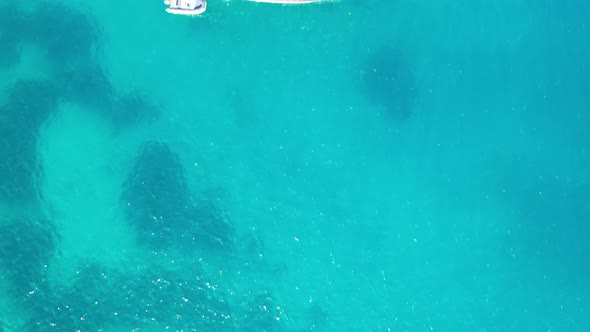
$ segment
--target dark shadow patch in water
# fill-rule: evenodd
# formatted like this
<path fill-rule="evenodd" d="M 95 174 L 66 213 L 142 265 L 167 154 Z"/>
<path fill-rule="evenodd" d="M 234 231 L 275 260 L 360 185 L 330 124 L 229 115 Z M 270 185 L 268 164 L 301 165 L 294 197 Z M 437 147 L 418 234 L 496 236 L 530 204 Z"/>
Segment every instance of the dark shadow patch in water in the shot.
<path fill-rule="evenodd" d="M 139 91 L 133 91 L 129 93 L 121 95 L 116 99 L 110 116 L 114 129 L 122 129 L 130 126 L 148 122 L 155 120 L 159 114 L 159 109 L 155 104 L 151 103 L 147 97 Z"/>
<path fill-rule="evenodd" d="M 240 326 L 246 331 L 283 331 L 285 327 L 282 320 L 284 315 L 281 309 L 277 306 L 273 297 L 269 292 L 265 291 L 258 294 L 251 294 L 250 300 L 244 307 L 243 321 L 240 322 Z"/>
<path fill-rule="evenodd" d="M 32 13 L 25 13 L 14 5 L 7 5 L 0 7 L 0 44 L 3 48 L 0 54 L 0 69 L 10 67 L 19 62 L 21 45 L 25 43 L 32 43 L 40 48 L 49 62 L 51 78 L 59 93 L 64 99 L 100 113 L 110 121 L 115 129 L 125 128 L 144 120 L 154 118 L 157 113 L 156 107 L 149 104 L 143 96 L 137 92 L 121 95 L 116 91 L 106 73 L 99 64 L 100 46 L 103 38 L 99 26 L 92 17 L 65 5 L 46 2 L 42 2 Z"/>
<path fill-rule="evenodd" d="M 225 299 L 227 294 L 218 288 L 193 267 L 188 271 L 170 271 L 154 268 L 143 267 L 134 271 L 118 271 L 92 263 L 80 268 L 72 286 L 65 289 L 57 290 L 50 298 L 44 299 L 46 304 L 26 325 L 32 331 L 95 331 L 117 329 L 137 330 L 142 329 L 152 330 L 193 331 L 235 331 L 233 313 Z"/>
<path fill-rule="evenodd" d="M 58 236 L 55 226 L 47 220 L 30 216 L 22 216 L 8 222 L 2 221 L 0 228 L 0 266 L 2 270 L 2 278 L 6 278 L 10 283 L 9 291 L 10 295 L 19 301 L 25 301 L 28 307 L 34 305 L 37 300 L 47 292 L 46 277 L 47 268 L 55 252 L 58 240 Z"/>
<path fill-rule="evenodd" d="M 325 309 L 321 306 L 313 302 L 305 311 L 303 321 L 306 322 L 307 327 L 304 327 L 302 331 L 325 331 L 329 330 L 329 325 L 330 321 L 329 316 Z"/>
<path fill-rule="evenodd" d="M 0 44 L 3 48 L 2 52 L 0 52 L 0 71 L 11 67 L 15 65 L 19 62 L 21 54 L 20 48 L 18 44 L 11 42 L 13 41 L 6 40 L 0 35 Z"/>
<path fill-rule="evenodd" d="M 0 53 L 0 70 L 8 69 L 18 63 L 20 56 L 21 41 L 18 37 L 18 34 L 12 33 L 11 32 L 21 27 L 21 16 L 12 5 L 0 6 L 0 45 L 2 45 L 2 50 Z"/>
<path fill-rule="evenodd" d="M 189 226 L 185 214 L 191 204 L 184 174 L 184 169 L 177 154 L 173 152 L 166 143 L 152 141 L 144 145 L 135 165 L 124 186 L 121 199 L 125 210 L 126 218 L 138 232 L 139 241 L 147 243 L 154 250 L 159 250 L 170 246 L 173 236 L 183 231 Z"/>
<path fill-rule="evenodd" d="M 25 19 L 24 15 L 18 10 L 14 4 L 2 4 L 0 7 L 0 44 L 2 49 L 0 52 L 0 70 L 8 69 L 18 63 L 20 56 L 20 51 L 22 40 L 20 33 L 15 33 L 15 31 L 20 31 L 24 27 Z"/>
<path fill-rule="evenodd" d="M 40 47 L 49 61 L 54 71 L 59 72 L 64 70 L 71 71 L 84 66 L 91 62 L 96 55 L 101 35 L 97 24 L 90 17 L 79 12 L 71 7 L 49 2 L 42 2 L 34 11 L 29 13 L 25 12 L 13 4 L 4 5 L 0 6 L 0 38 L 2 49 L 0 56 L 0 62 L 6 66 L 15 64 L 18 60 L 18 51 L 22 43 L 28 42 Z"/>
<path fill-rule="evenodd" d="M 260 119 L 260 115 L 258 114 L 254 100 L 255 94 L 253 94 L 248 84 L 243 84 L 239 86 L 235 85 L 227 88 L 225 96 L 233 113 L 236 125 L 241 128 L 251 128 L 259 123 Z"/>
<path fill-rule="evenodd" d="M 0 153 L 3 157 L 0 161 L 0 200 L 13 203 L 27 201 L 39 197 L 38 187 L 42 173 L 42 168 L 38 159 L 37 148 L 37 138 L 39 129 L 50 117 L 56 109 L 58 98 L 56 91 L 50 82 L 36 81 L 20 81 L 12 87 L 6 104 L 0 107 L 0 131 L 2 138 L 0 142 Z"/>
<path fill-rule="evenodd" d="M 368 100 L 377 105 L 385 109 L 389 115 L 398 120 L 406 120 L 412 115 L 412 109 L 416 96 L 416 85 L 414 75 L 406 58 L 401 51 L 390 47 L 383 47 L 369 56 L 362 73 L 362 81 L 364 88 L 364 93 Z"/>
<path fill-rule="evenodd" d="M 166 143 L 152 141 L 144 145 L 134 167 L 123 188 L 122 201 L 127 219 L 137 231 L 139 240 L 147 244 L 151 250 L 165 250 L 172 249 L 172 245 L 179 246 L 189 246 L 202 249 L 225 248 L 231 248 L 234 231 L 226 216 L 210 202 L 194 203 L 190 196 L 185 177 L 185 171 L 177 154 L 173 152 Z"/>
<path fill-rule="evenodd" d="M 111 114 L 113 105 L 113 97 L 115 93 L 110 81 L 102 69 L 97 65 L 88 65 L 83 67 L 79 67 L 72 70 L 63 70 L 55 77 L 56 83 L 60 90 L 60 92 L 66 100 L 73 102 L 84 107 L 96 110 L 106 115 Z"/>
<path fill-rule="evenodd" d="M 91 17 L 80 12 L 71 7 L 50 2 L 43 2 L 32 14 L 30 28 L 23 33 L 28 34 L 31 41 L 43 48 L 54 70 L 58 72 L 63 70 L 68 71 L 76 70 L 76 68 L 87 66 L 95 57 L 101 36 L 98 25 Z"/>
<path fill-rule="evenodd" d="M 194 241 L 197 246 L 210 252 L 214 252 L 220 250 L 229 250 L 233 249 L 235 232 L 233 226 L 224 212 L 209 202 L 202 202 L 192 207 L 187 213 L 187 218 L 192 225 L 187 235 Z"/>

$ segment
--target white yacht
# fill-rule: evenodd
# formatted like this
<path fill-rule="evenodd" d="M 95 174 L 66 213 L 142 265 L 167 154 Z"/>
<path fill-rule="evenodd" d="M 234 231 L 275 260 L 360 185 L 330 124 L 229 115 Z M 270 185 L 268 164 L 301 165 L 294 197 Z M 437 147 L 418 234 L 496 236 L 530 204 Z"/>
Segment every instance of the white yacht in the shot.
<path fill-rule="evenodd" d="M 164 0 L 164 3 L 169 6 L 166 10 L 169 13 L 174 14 L 194 16 L 195 15 L 199 15 L 205 12 L 207 4 L 205 0 Z"/>

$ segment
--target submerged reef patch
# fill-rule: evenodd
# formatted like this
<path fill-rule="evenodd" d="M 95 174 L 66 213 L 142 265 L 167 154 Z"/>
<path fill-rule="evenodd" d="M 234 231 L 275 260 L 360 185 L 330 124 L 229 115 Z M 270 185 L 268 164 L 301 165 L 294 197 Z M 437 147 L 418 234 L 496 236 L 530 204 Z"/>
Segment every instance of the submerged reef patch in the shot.
<path fill-rule="evenodd" d="M 187 218 L 191 224 L 190 230 L 187 234 L 199 247 L 204 248 L 210 251 L 223 249 L 228 250 L 233 249 L 235 231 L 226 214 L 220 209 L 210 202 L 205 201 L 194 205 L 187 213 Z"/>
<path fill-rule="evenodd" d="M 45 302 L 51 304 L 36 312 L 26 325 L 28 331 L 97 331 L 109 329 L 124 329 L 129 330 L 150 329 L 180 331 L 235 331 L 232 312 L 226 298 L 227 294 L 205 278 L 194 267 L 177 271 L 173 271 L 144 266 L 133 271 L 124 271 L 107 268 L 96 263 L 89 263 L 79 269 L 72 286 L 55 292 L 51 298 L 45 299 Z"/>
<path fill-rule="evenodd" d="M 0 267 L 3 271 L 2 277 L 7 279 L 10 283 L 9 295 L 20 301 L 26 302 L 28 306 L 33 306 L 42 294 L 46 294 L 48 290 L 46 276 L 48 266 L 55 252 L 59 238 L 54 224 L 48 220 L 33 216 L 22 216 L 0 223 Z"/>
<path fill-rule="evenodd" d="M 42 172 L 42 167 L 37 154 L 37 138 L 39 129 L 50 117 L 56 109 L 58 98 L 56 91 L 50 82 L 42 81 L 19 81 L 10 90 L 6 104 L 0 106 L 0 154 L 4 157 L 0 161 L 0 200 L 13 203 L 29 201 L 41 195 L 38 189 Z"/>
<path fill-rule="evenodd" d="M 120 95 L 116 98 L 109 118 L 114 128 L 121 129 L 143 122 L 148 122 L 156 118 L 159 113 L 159 108 L 149 100 L 149 98 L 139 91 L 134 91 Z"/>
<path fill-rule="evenodd" d="M 26 43 L 37 46 L 43 53 L 49 64 L 51 80 L 63 100 L 75 103 L 103 115 L 118 129 L 127 127 L 143 120 L 155 117 L 157 109 L 152 105 L 137 91 L 122 95 L 115 89 L 100 63 L 100 49 L 103 37 L 100 27 L 91 16 L 65 5 L 42 1 L 32 12 L 25 12 L 14 5 L 4 5 L 0 7 L 0 44 L 3 48 L 0 54 L 0 70 L 12 67 L 19 61 L 22 45 Z"/>
<path fill-rule="evenodd" d="M 185 213 L 191 203 L 184 173 L 184 169 L 177 154 L 173 152 L 166 143 L 152 141 L 145 144 L 142 149 L 133 169 L 124 185 L 121 199 L 123 204 L 128 222 L 137 230 L 140 241 L 146 242 L 154 249 L 168 246 L 172 236 L 182 231 L 188 226 Z"/>
<path fill-rule="evenodd" d="M 96 111 L 103 114 L 110 114 L 113 106 L 113 100 L 115 93 L 110 81 L 100 66 L 96 65 L 85 65 L 87 66 L 75 68 L 71 70 L 62 70 L 55 78 L 56 84 L 59 88 L 60 92 L 64 99 L 82 106 Z"/>
<path fill-rule="evenodd" d="M 379 49 L 369 56 L 362 73 L 362 81 L 366 97 L 371 102 L 384 108 L 388 114 L 398 120 L 405 120 L 409 118 L 412 112 L 412 108 L 416 97 L 416 85 L 414 75 L 406 58 L 401 51 L 390 47 L 384 47 Z"/>
<path fill-rule="evenodd" d="M 233 235 L 233 228 L 223 213 L 209 202 L 195 204 L 192 199 L 186 182 L 185 171 L 177 154 L 173 152 L 166 143 L 151 141 L 144 145 L 132 171 L 124 185 L 123 192 L 121 199 L 128 222 L 137 230 L 140 241 L 146 243 L 153 250 L 160 250 L 170 247 L 172 243 L 182 240 L 191 243 L 200 248 L 218 248 L 231 246 Z"/>
<path fill-rule="evenodd" d="M 18 10 L 14 4 L 10 3 L 11 4 L 4 4 L 0 5 L 0 43 L 1 47 L 0 56 L 0 71 L 9 68 L 18 63 L 20 56 L 20 50 L 22 41 L 22 37 L 14 31 L 20 31 L 24 26 L 25 18 L 23 14 Z"/>
<path fill-rule="evenodd" d="M 45 50 L 46 55 L 55 71 L 70 71 L 86 66 L 94 61 L 100 43 L 101 35 L 98 26 L 91 16 L 83 14 L 71 7 L 51 2 L 43 2 L 30 16 L 31 22 L 23 32 L 25 37 Z"/>

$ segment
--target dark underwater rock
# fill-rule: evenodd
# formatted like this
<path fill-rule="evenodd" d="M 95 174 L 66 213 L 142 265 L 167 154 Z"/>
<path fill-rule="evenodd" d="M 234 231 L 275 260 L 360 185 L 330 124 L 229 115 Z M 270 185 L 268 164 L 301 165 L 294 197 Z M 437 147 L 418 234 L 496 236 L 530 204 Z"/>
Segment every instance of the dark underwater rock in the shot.
<path fill-rule="evenodd" d="M 8 279 L 10 295 L 20 300 L 33 301 L 41 294 L 47 291 L 46 282 L 46 270 L 56 250 L 58 235 L 54 224 L 47 220 L 27 215 L 8 222 L 2 221 L 0 228 L 0 265 L 2 272 L 2 277 Z"/>
<path fill-rule="evenodd" d="M 19 125 L 19 130 L 25 132 L 37 132 L 39 128 L 57 108 L 58 96 L 57 91 L 54 87 L 52 82 L 48 81 L 30 81 L 17 81 L 10 89 L 7 100 L 0 115 L 0 119 Z"/>
<path fill-rule="evenodd" d="M 263 291 L 257 294 L 250 294 L 249 302 L 244 304 L 241 320 L 239 325 L 246 331 L 263 331 L 267 332 L 276 331 L 285 331 L 284 320 L 285 316 L 284 311 L 280 306 L 278 306 L 273 297 L 268 291 Z"/>
<path fill-rule="evenodd" d="M 107 116 L 111 116 L 116 94 L 111 82 L 99 62 L 99 50 L 102 39 L 102 35 L 99 26 L 91 16 L 84 14 L 69 6 L 55 3 L 43 2 L 31 15 L 30 24 L 23 33 L 31 42 L 37 45 L 44 51 L 52 69 L 52 78 L 64 99 Z"/>
<path fill-rule="evenodd" d="M 0 35 L 0 45 L 3 45 L 4 49 L 0 53 L 0 70 L 4 70 L 11 67 L 15 65 L 19 62 L 21 53 L 20 50 L 19 45 L 6 40 Z"/>
<path fill-rule="evenodd" d="M 31 16 L 30 23 L 23 33 L 26 36 L 33 42 L 44 49 L 49 60 L 56 71 L 64 70 L 69 71 L 85 66 L 92 62 L 98 47 L 101 35 L 97 25 L 91 17 L 80 12 L 71 7 L 53 2 L 43 2 Z"/>
<path fill-rule="evenodd" d="M 69 6 L 50 2 L 41 2 L 35 10 L 27 14 L 13 5 L 0 5 L 0 44 L 2 48 L 0 55 L 0 70 L 14 65 L 20 60 L 21 44 L 27 42 L 38 46 L 43 52 L 50 65 L 52 81 L 61 96 L 66 100 L 99 113 L 112 123 L 115 129 L 120 129 L 155 117 L 158 112 L 157 108 L 148 102 L 146 98 L 137 91 L 121 95 L 115 90 L 109 78 L 100 64 L 99 59 L 102 34 L 99 26 L 92 16 L 83 13 Z"/>
<path fill-rule="evenodd" d="M 109 79 L 100 66 L 96 64 L 90 64 L 82 67 L 75 68 L 70 70 L 63 70 L 57 73 L 55 77 L 56 86 L 58 87 L 62 96 L 67 100 L 105 115 L 110 115 L 113 107 L 115 92 Z"/>
<path fill-rule="evenodd" d="M 20 31 L 24 26 L 25 19 L 23 15 L 14 4 L 2 4 L 0 7 L 0 70 L 7 69 L 19 62 L 20 56 L 20 47 L 23 40 L 22 36 L 14 31 Z"/>
<path fill-rule="evenodd" d="M 306 310 L 304 318 L 307 325 L 304 329 L 304 331 L 319 331 L 328 330 L 329 322 L 330 322 L 330 318 L 328 314 L 324 308 L 317 304 L 313 302 Z"/>
<path fill-rule="evenodd" d="M 13 203 L 27 201 L 38 197 L 39 193 L 38 187 L 42 172 L 42 168 L 37 153 L 37 137 L 41 125 L 47 121 L 55 111 L 58 100 L 57 92 L 49 82 L 37 81 L 21 81 L 13 86 L 8 96 L 8 102 L 0 107 L 0 154 L 2 158 L 0 162 L 0 200 Z"/>
<path fill-rule="evenodd" d="M 159 248 L 168 246 L 172 236 L 185 229 L 190 224 L 184 215 L 191 204 L 183 168 L 179 158 L 169 147 L 166 143 L 156 142 L 149 142 L 144 145 L 132 171 L 125 183 L 121 200 L 124 206 L 127 219 L 137 231 L 140 241 L 146 242 L 153 248 Z"/>
<path fill-rule="evenodd" d="M 407 60 L 403 54 L 398 50 L 390 47 L 385 47 L 378 50 L 369 57 L 364 70 L 362 79 L 365 90 L 365 94 L 371 102 L 384 108 L 388 114 L 399 120 L 406 120 L 411 114 L 414 101 L 416 97 L 416 85 L 414 76 Z"/>
<path fill-rule="evenodd" d="M 144 146 L 130 175 L 125 183 L 121 200 L 124 207 L 127 219 L 138 232 L 138 238 L 153 250 L 170 249 L 172 245 L 204 249 L 230 249 L 233 243 L 234 230 L 224 213 L 211 202 L 205 201 L 195 204 L 191 198 L 185 177 L 185 171 L 177 154 L 173 152 L 166 143 L 158 142 L 148 142 Z"/>
<path fill-rule="evenodd" d="M 43 50 L 52 67 L 55 71 L 72 70 L 92 62 L 97 50 L 101 35 L 97 25 L 91 17 L 79 12 L 72 7 L 67 6 L 53 2 L 41 2 L 32 13 L 27 13 L 20 9 L 15 4 L 0 5 L 0 40 L 2 47 L 0 54 L 0 64 L 7 64 L 15 61 L 15 56 L 20 44 L 28 42 L 38 46 Z"/>
<path fill-rule="evenodd" d="M 187 219 L 191 222 L 191 227 L 187 234 L 198 247 L 209 251 L 222 249 L 227 250 L 233 249 L 234 243 L 235 230 L 224 212 L 210 202 L 203 202 L 192 207 L 187 213 Z"/>
<path fill-rule="evenodd" d="M 95 263 L 90 263 L 80 269 L 71 287 L 54 293 L 46 302 L 52 304 L 37 312 L 27 325 L 31 331 L 81 331 L 126 330 L 219 331 L 232 331 L 236 329 L 228 302 L 224 300 L 226 292 L 210 286 L 214 284 L 193 268 L 172 271 L 150 267 L 139 268 L 134 271 L 121 271 L 110 269 Z"/>
<path fill-rule="evenodd" d="M 148 98 L 138 91 L 134 91 L 129 93 L 121 95 L 116 99 L 110 116 L 113 127 L 119 129 L 124 128 L 144 122 L 146 122 L 154 119 L 158 116 L 159 112 L 158 108 L 153 104 L 149 102 Z"/>

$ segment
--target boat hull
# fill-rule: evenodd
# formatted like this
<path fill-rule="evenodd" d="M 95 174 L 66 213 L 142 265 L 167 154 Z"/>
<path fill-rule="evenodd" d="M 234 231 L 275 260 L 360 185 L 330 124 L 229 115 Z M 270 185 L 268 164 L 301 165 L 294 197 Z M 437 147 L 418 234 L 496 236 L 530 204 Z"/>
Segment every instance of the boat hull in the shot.
<path fill-rule="evenodd" d="M 199 15 L 205 12 L 206 10 L 207 4 L 205 0 L 201 1 L 201 5 L 197 8 L 192 9 L 179 7 L 180 6 L 172 6 L 170 1 L 169 0 L 165 0 L 164 2 L 165 4 L 170 6 L 170 7 L 166 9 L 166 12 L 177 15 L 194 16 Z"/>

